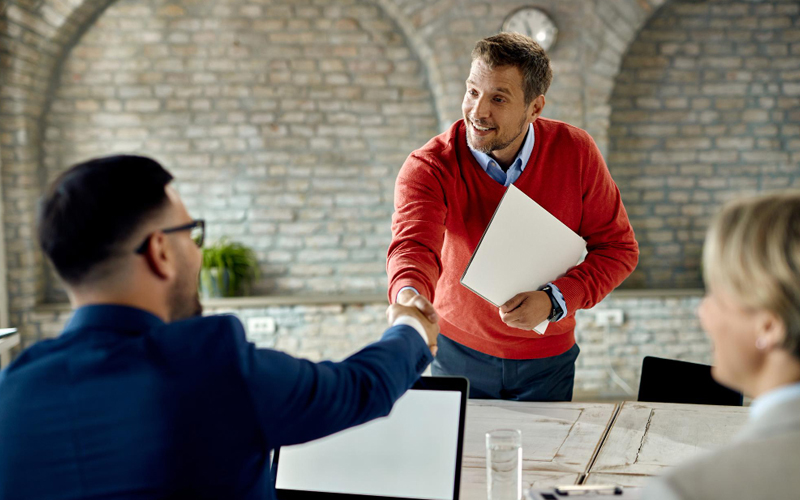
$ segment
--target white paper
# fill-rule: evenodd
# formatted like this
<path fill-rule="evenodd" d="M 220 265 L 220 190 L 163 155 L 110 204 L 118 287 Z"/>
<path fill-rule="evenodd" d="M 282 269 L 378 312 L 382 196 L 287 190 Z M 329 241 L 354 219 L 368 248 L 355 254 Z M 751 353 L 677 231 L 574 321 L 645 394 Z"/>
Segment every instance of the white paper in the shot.
<path fill-rule="evenodd" d="M 507 190 L 471 259 L 461 279 L 462 284 L 499 308 L 503 304 L 519 293 L 533 291 L 565 274 L 567 270 L 578 263 L 584 255 L 586 247 L 585 240 L 517 188 L 512 183 Z M 534 328 L 537 333 L 543 334 L 549 322 L 546 320 Z"/>

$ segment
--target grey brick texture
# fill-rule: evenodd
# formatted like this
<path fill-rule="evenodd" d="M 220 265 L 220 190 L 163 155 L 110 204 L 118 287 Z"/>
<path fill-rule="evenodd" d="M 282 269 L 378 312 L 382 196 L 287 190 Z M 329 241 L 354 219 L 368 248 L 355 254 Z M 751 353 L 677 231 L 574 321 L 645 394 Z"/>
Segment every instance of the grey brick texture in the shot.
<path fill-rule="evenodd" d="M 225 235 L 255 248 L 261 265 L 261 276 L 254 293 L 342 293 L 375 292 L 386 287 L 382 262 L 389 241 L 394 177 L 406 155 L 436 134 L 435 106 L 420 66 L 394 24 L 377 6 L 365 1 L 313 2 L 255 5 L 248 2 L 172 4 L 161 0 L 122 0 L 109 7 L 72 50 L 61 68 L 51 108 L 45 119 L 44 167 L 49 180 L 73 163 L 89 157 L 117 152 L 148 154 L 162 162 L 177 178 L 176 185 L 193 216 L 206 219 L 210 241 Z M 51 280 L 47 298 L 58 300 L 57 280 Z"/>
<path fill-rule="evenodd" d="M 700 256 L 705 232 L 710 219 L 725 201 L 747 193 L 800 187 L 800 4 L 794 0 L 753 2 L 676 0 L 666 4 L 642 29 L 623 60 L 610 103 L 612 109 L 608 161 L 640 243 L 640 265 L 624 286 L 636 288 L 691 288 L 701 286 Z"/>

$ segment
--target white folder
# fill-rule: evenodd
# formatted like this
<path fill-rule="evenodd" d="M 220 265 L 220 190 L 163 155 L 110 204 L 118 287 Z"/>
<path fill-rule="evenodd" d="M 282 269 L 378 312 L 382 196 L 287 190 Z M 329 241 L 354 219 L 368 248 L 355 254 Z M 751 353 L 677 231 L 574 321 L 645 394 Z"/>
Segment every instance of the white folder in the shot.
<path fill-rule="evenodd" d="M 564 275 L 568 269 L 580 262 L 586 251 L 586 241 L 512 184 L 504 195 L 481 239 L 461 279 L 462 284 L 494 305 L 499 307 L 518 293 L 534 291 Z M 537 333 L 543 334 L 548 324 L 546 320 L 534 328 Z"/>

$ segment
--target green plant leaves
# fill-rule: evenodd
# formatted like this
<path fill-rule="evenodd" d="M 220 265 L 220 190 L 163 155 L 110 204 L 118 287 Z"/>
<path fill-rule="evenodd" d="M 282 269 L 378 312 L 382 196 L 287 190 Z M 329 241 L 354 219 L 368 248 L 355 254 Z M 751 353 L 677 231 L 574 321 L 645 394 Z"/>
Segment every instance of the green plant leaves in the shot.
<path fill-rule="evenodd" d="M 244 286 L 249 285 L 258 277 L 258 263 L 254 251 L 240 243 L 229 241 L 226 237 L 211 245 L 203 248 L 203 269 L 219 269 L 218 274 L 222 274 L 225 269 L 228 273 L 228 283 L 227 290 L 223 290 L 224 296 L 237 296 L 243 291 Z"/>

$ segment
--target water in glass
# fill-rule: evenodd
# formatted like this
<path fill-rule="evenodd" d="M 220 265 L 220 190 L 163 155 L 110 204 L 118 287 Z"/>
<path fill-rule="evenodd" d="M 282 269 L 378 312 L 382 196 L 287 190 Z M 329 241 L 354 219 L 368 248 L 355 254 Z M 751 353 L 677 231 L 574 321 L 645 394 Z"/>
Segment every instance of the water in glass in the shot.
<path fill-rule="evenodd" d="M 522 491 L 521 471 L 522 459 L 521 434 L 517 431 L 502 431 L 506 434 L 497 435 L 498 430 L 487 434 L 487 484 L 488 500 L 520 500 Z"/>

